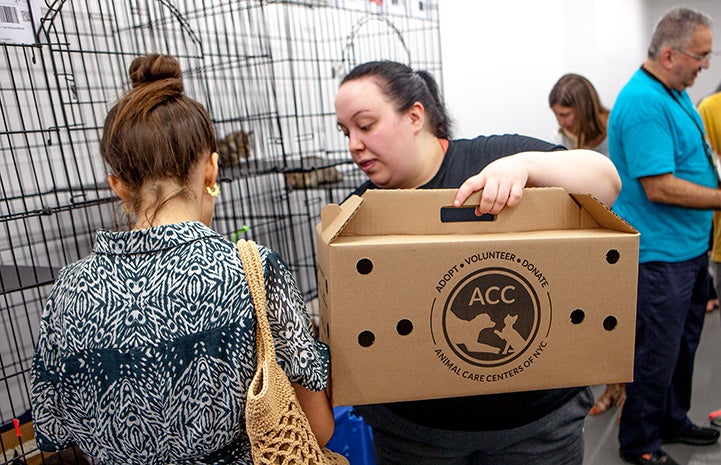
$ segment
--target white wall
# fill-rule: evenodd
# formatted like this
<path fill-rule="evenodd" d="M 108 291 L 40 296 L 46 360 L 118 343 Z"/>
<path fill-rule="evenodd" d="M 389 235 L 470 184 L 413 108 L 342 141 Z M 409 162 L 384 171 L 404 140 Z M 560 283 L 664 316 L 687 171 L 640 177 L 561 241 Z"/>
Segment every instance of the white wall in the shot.
<path fill-rule="evenodd" d="M 449 112 L 456 122 L 455 137 L 472 137 L 479 134 L 518 133 L 547 139 L 556 127 L 555 119 L 547 104 L 548 93 L 558 78 L 569 71 L 585 75 L 596 87 L 604 104 L 611 108 L 618 93 L 630 76 L 644 61 L 649 40 L 656 22 L 668 9 L 681 3 L 668 0 L 514 0 L 497 1 L 439 0 L 444 93 Z M 694 101 L 712 91 L 721 80 L 721 54 L 712 59 L 711 69 L 701 74 L 689 92 Z M 689 0 L 685 4 L 705 12 L 714 19 L 715 50 L 721 49 L 721 4 L 718 0 Z"/>

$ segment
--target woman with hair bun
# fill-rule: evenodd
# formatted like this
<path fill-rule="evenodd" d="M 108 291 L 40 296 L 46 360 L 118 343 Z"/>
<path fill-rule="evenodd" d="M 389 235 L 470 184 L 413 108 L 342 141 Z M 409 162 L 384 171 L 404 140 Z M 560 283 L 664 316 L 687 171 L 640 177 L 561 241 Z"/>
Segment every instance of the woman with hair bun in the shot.
<path fill-rule="evenodd" d="M 38 447 L 49 452 L 75 446 L 104 464 L 252 464 L 249 442 L 243 426 L 246 392 L 255 370 L 255 313 L 236 246 L 210 228 L 218 188 L 218 156 L 211 118 L 202 105 L 184 94 L 180 66 L 174 57 L 154 54 L 135 58 L 129 69 L 132 87 L 107 114 L 100 150 L 110 172 L 107 180 L 130 216 L 131 230 L 115 232 L 99 229 L 91 255 L 62 269 L 48 297 L 43 314 L 31 373 L 33 418 Z M 281 258 L 271 249 L 260 246 L 265 278 L 269 320 L 279 362 L 290 379 L 321 446 L 327 442 L 333 432 L 333 414 L 325 391 L 328 375 L 328 348 L 314 338 L 311 322 L 293 276 Z"/>

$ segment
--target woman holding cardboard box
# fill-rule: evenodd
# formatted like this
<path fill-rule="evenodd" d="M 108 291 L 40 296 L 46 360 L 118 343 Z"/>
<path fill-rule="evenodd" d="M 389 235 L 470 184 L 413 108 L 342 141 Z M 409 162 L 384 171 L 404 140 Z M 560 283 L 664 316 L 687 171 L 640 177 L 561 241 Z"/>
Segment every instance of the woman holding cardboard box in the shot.
<path fill-rule="evenodd" d="M 459 207 L 474 192 L 483 190 L 476 214 L 499 213 L 503 208 L 518 205 L 525 186 L 559 186 L 570 192 L 590 193 L 610 207 L 620 189 L 620 180 L 612 163 L 603 155 L 584 149 L 565 151 L 562 147 L 520 135 L 480 136 L 471 140 L 451 140 L 450 121 L 439 95 L 436 82 L 428 72 L 414 70 L 400 63 L 380 61 L 358 65 L 342 80 L 335 103 L 338 125 L 347 137 L 352 159 L 370 179 L 354 192 L 360 195 L 368 189 L 407 188 L 459 188 L 454 204 Z M 586 387 L 511 393 L 361 406 L 357 408 L 374 430 L 374 449 L 378 465 L 407 463 L 420 464 L 554 464 L 581 464 L 583 460 L 583 420 L 594 402 L 590 389 Z"/>

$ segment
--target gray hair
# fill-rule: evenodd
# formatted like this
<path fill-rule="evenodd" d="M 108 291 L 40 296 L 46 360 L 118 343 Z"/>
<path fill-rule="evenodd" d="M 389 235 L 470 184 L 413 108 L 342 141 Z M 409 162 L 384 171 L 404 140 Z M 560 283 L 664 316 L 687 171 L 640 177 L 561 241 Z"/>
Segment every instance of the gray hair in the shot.
<path fill-rule="evenodd" d="M 699 11 L 686 7 L 679 7 L 671 10 L 663 16 L 656 26 L 651 42 L 648 49 L 648 58 L 653 59 L 657 59 L 662 48 L 669 47 L 676 49 L 681 49 L 686 47 L 690 42 L 694 33 L 698 27 L 712 28 L 713 22 L 709 16 Z"/>

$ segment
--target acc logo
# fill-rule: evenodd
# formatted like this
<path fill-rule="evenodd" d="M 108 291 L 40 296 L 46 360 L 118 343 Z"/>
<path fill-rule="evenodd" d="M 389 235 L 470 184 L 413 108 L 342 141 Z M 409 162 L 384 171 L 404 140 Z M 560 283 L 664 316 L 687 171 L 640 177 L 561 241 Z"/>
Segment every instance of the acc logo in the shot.
<path fill-rule="evenodd" d="M 511 270 L 503 268 L 485 268 L 469 274 L 455 286 L 446 300 L 441 312 L 441 326 L 443 336 L 448 346 L 459 358 L 472 365 L 483 367 L 493 367 L 506 364 L 521 356 L 532 343 L 539 329 L 540 315 L 540 305 L 538 296 L 533 288 L 525 278 Z"/>

